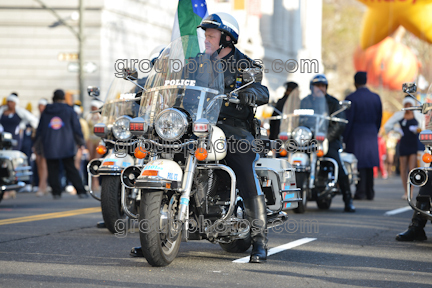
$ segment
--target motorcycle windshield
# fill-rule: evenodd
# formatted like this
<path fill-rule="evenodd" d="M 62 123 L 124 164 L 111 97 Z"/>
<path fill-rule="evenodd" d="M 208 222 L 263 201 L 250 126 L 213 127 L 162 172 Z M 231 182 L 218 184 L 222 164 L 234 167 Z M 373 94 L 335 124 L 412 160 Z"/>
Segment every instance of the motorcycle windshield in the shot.
<path fill-rule="evenodd" d="M 133 118 L 138 116 L 140 106 L 139 105 L 139 98 L 137 101 L 135 98 L 138 91 L 137 86 L 129 81 L 122 78 L 115 78 L 112 82 L 107 93 L 104 104 L 102 108 L 101 117 L 101 122 L 108 126 L 113 125 L 117 118 L 121 116 L 129 116 Z"/>
<path fill-rule="evenodd" d="M 315 138 L 317 135 L 326 137 L 329 123 L 328 118 L 329 115 L 327 102 L 324 93 L 316 89 L 313 93 L 302 99 L 300 99 L 298 89 L 296 89 L 289 96 L 283 108 L 283 118 L 281 122 L 280 131 L 282 133 L 287 133 L 289 138 L 295 129 L 301 126 L 309 128 Z"/>
<path fill-rule="evenodd" d="M 427 130 L 432 130 L 432 107 L 427 107 L 429 108 L 425 109 L 429 111 L 423 111 L 427 113 L 425 113 L 425 125 Z M 424 100 L 424 103 L 432 103 L 432 84 L 431 84 L 426 94 L 426 96 Z"/>
<path fill-rule="evenodd" d="M 186 112 L 191 118 L 193 122 L 199 119 L 207 119 L 210 124 L 216 124 L 222 104 L 222 98 L 216 98 L 217 95 L 223 94 L 224 86 L 223 68 L 215 53 L 204 50 L 205 44 L 204 42 L 205 38 L 194 36 L 183 36 L 170 43 L 164 50 L 156 61 L 155 65 L 150 73 L 145 86 L 146 91 L 141 102 L 140 116 L 151 128 L 155 120 L 159 113 L 168 108 L 176 108 Z"/>

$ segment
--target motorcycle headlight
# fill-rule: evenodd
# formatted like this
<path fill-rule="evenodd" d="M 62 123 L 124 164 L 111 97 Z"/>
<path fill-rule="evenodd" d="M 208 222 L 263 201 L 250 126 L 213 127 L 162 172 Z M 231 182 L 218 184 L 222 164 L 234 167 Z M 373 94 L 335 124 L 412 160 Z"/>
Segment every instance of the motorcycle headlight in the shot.
<path fill-rule="evenodd" d="M 305 144 L 312 139 L 312 133 L 310 129 L 306 127 L 302 126 L 301 126 L 294 129 L 291 135 L 294 140 L 299 144 L 301 145 Z"/>
<path fill-rule="evenodd" d="M 131 117 L 127 116 L 123 116 L 117 119 L 112 127 L 112 131 L 114 136 L 117 140 L 127 140 L 131 138 L 132 136 L 131 132 L 129 130 Z"/>
<path fill-rule="evenodd" d="M 185 114 L 178 110 L 173 108 L 169 108 L 159 113 L 160 114 L 156 117 L 155 124 L 155 129 L 160 138 L 167 141 L 174 141 L 179 139 L 183 136 L 186 131 L 188 124 L 187 118 Z"/>

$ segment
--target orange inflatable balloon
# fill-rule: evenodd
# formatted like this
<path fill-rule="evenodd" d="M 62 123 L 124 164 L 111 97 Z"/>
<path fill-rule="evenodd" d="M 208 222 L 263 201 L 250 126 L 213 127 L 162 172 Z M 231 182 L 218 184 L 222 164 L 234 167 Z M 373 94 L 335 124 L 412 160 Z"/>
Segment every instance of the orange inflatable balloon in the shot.
<path fill-rule="evenodd" d="M 397 42 L 392 37 L 387 37 L 385 40 L 363 51 L 360 47 L 354 52 L 354 66 L 357 71 L 366 71 L 368 74 L 368 85 L 379 87 L 382 81 L 383 87 L 393 90 L 401 90 L 402 84 L 405 82 L 413 81 L 417 75 L 419 66 L 416 56 L 411 51 L 409 48 L 402 44 Z"/>
<path fill-rule="evenodd" d="M 369 8 L 365 14 L 363 20 L 361 36 L 361 47 L 365 49 L 378 43 L 394 32 L 401 25 L 419 38 L 432 44 L 432 0 L 357 0 L 365 5 Z"/>

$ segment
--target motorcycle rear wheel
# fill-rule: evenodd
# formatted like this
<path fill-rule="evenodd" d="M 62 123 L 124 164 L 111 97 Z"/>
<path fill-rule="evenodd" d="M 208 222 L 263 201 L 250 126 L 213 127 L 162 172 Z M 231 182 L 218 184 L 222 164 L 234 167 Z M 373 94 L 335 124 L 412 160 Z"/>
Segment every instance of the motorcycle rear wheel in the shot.
<path fill-rule="evenodd" d="M 162 191 L 142 193 L 139 209 L 139 220 L 140 240 L 143 253 L 144 256 L 150 265 L 156 267 L 161 267 L 169 265 L 174 260 L 178 253 L 181 241 L 181 229 L 175 229 L 173 226 L 172 217 L 178 214 L 175 211 L 177 205 L 172 203 L 176 201 L 170 201 L 173 196 L 170 197 Z M 162 225 L 165 219 L 168 219 L 167 226 Z M 175 236 L 169 232 L 175 231 Z"/>

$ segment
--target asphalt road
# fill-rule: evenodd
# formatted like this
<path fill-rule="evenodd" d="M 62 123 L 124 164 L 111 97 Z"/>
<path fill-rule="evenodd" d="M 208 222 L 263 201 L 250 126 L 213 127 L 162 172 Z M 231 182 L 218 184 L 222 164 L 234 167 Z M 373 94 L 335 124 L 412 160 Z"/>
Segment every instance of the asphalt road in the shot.
<path fill-rule="evenodd" d="M 432 287 L 432 241 L 401 243 L 394 240 L 396 234 L 407 228 L 412 212 L 408 211 L 390 216 L 383 215 L 388 211 L 407 206 L 406 201 L 399 199 L 404 193 L 399 179 L 376 180 L 376 199 L 372 201 L 354 201 L 358 212 L 352 214 L 342 213 L 343 205 L 341 196 L 335 197 L 329 211 L 318 210 L 315 203 L 309 203 L 307 212 L 303 214 L 290 213 L 290 225 L 278 233 L 274 231 L 269 232 L 269 247 L 273 248 L 305 238 L 313 238 L 306 243 L 269 256 L 267 264 L 234 263 L 234 260 L 244 257 L 249 253 L 233 254 L 225 252 L 217 245 L 204 241 L 193 241 L 181 243 L 179 255 L 170 266 L 161 268 L 151 267 L 144 258 L 129 258 L 130 248 L 139 244 L 139 233 L 130 233 L 123 238 L 116 237 L 104 229 L 97 229 L 95 223 L 102 220 L 98 202 L 93 199 L 80 199 L 72 195 L 64 195 L 62 199 L 55 201 L 50 197 L 36 198 L 34 193 L 18 194 L 16 199 L 0 202 L 0 287 L 261 287 Z M 432 240 L 432 224 L 427 224 L 426 232 Z M 317 225 L 308 227 L 308 219 Z M 45 216 L 48 213 L 58 213 Z"/>

